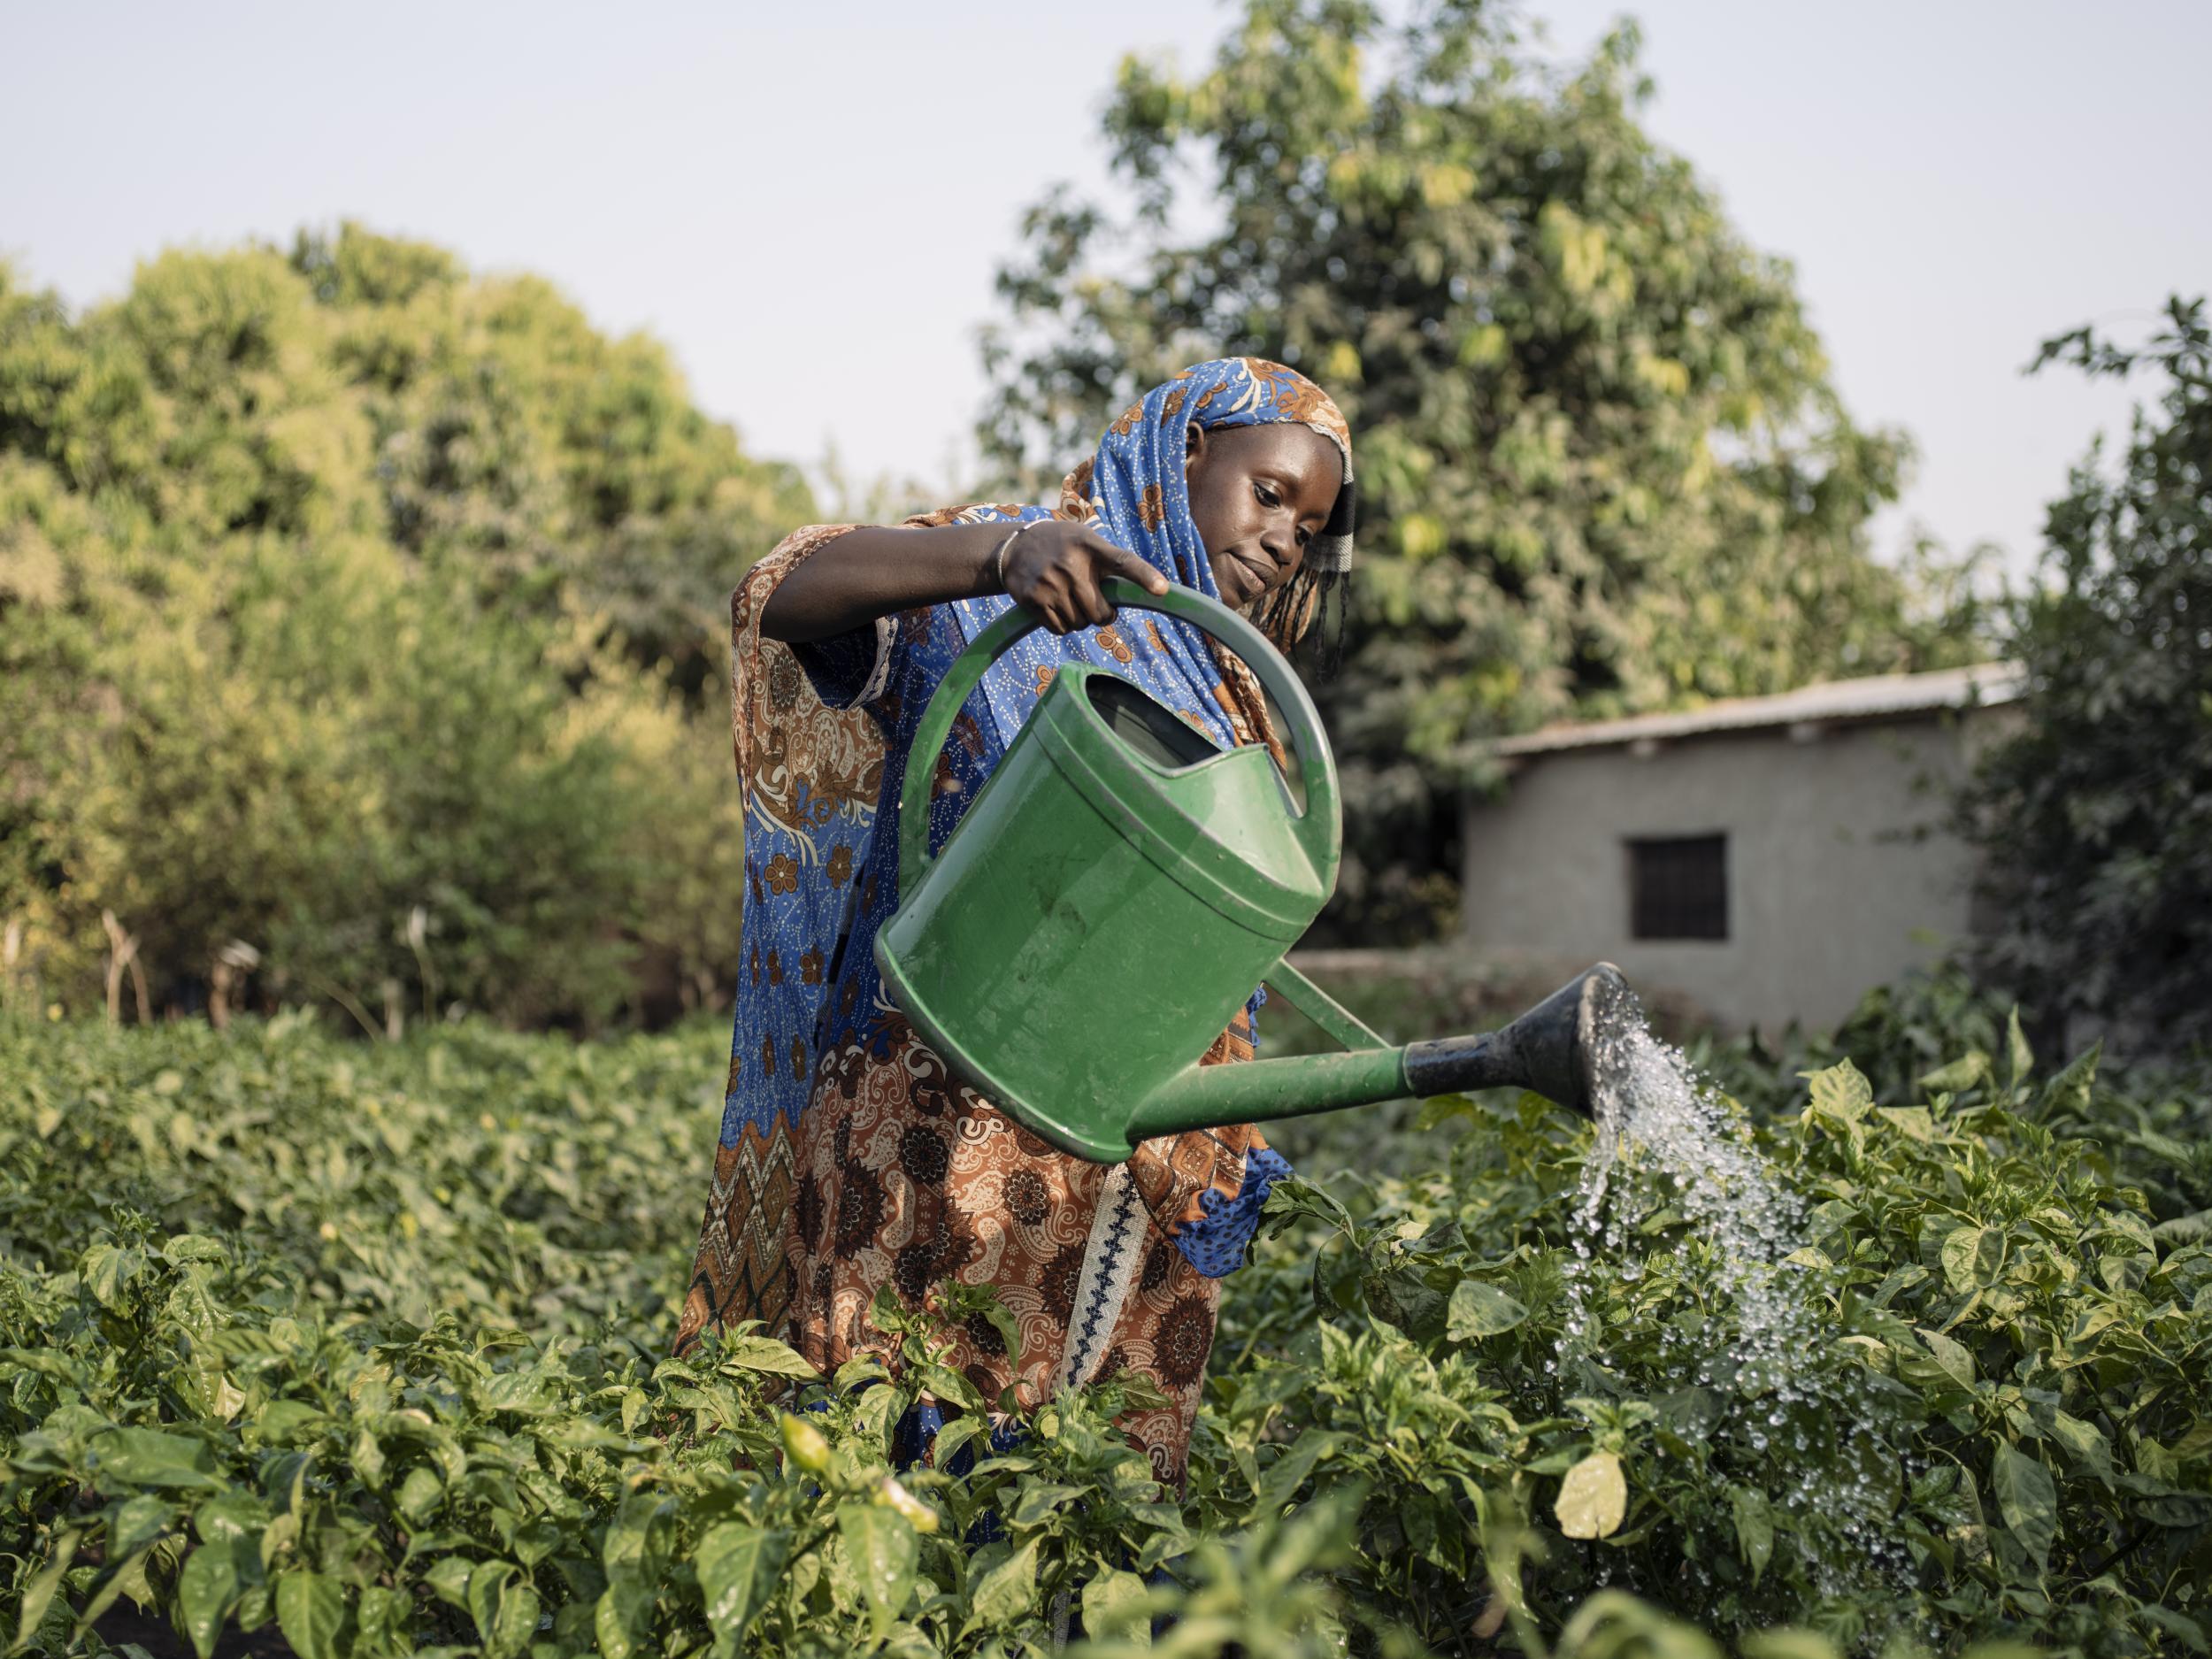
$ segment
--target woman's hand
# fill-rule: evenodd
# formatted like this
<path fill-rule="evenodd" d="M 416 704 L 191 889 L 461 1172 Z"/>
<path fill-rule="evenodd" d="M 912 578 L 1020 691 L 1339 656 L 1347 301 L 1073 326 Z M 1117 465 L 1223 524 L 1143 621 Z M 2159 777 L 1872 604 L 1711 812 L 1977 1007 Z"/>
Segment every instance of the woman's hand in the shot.
<path fill-rule="evenodd" d="M 1111 623 L 1118 613 L 1099 586 L 1103 579 L 1118 575 L 1156 595 L 1166 593 L 1170 583 L 1162 572 L 1083 525 L 1068 519 L 1051 518 L 1034 521 L 1024 528 L 1004 552 L 1004 588 L 1009 595 L 1040 617 L 1055 635 Z"/>
<path fill-rule="evenodd" d="M 769 638 L 797 643 L 828 637 L 914 607 L 1005 591 L 1036 614 L 1056 634 L 1111 621 L 1116 610 L 1098 588 L 1105 576 L 1125 576 L 1157 595 L 1167 591 L 1168 578 L 1074 520 L 1033 520 L 1006 549 L 1002 583 L 996 555 L 1012 527 L 1002 520 L 923 527 L 856 527 L 838 535 L 784 576 L 761 612 L 760 629 Z"/>

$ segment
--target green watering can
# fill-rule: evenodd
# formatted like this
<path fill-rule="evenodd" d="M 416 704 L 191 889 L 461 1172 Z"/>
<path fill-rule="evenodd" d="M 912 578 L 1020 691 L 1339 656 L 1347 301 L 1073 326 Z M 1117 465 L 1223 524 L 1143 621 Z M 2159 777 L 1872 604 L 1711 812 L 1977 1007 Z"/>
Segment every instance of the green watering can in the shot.
<path fill-rule="evenodd" d="M 1597 965 L 1500 1032 L 1392 1047 L 1285 960 L 1333 890 L 1342 843 L 1338 777 L 1317 712 L 1301 680 L 1253 625 L 1217 601 L 1179 586 L 1160 595 L 1112 578 L 1102 588 L 1117 606 L 1160 611 L 1212 634 L 1252 667 L 1279 708 L 1296 763 L 1296 792 L 1263 745 L 1223 749 L 1128 680 L 1086 664 L 1064 664 L 937 857 L 927 853 L 927 810 L 937 757 L 964 703 L 991 664 L 1040 621 L 1018 605 L 982 632 L 953 664 L 926 710 L 910 752 L 902 797 L 899 910 L 877 934 L 876 960 L 895 1001 L 952 1070 L 1014 1119 L 1064 1152 L 1095 1162 L 1124 1162 L 1140 1141 L 1164 1134 L 1497 1085 L 1521 1086 L 1591 1115 L 1600 1043 L 1633 999 L 1616 968 Z M 1197 1062 L 1262 982 L 1303 1013 L 1346 1051 L 1201 1067 Z"/>

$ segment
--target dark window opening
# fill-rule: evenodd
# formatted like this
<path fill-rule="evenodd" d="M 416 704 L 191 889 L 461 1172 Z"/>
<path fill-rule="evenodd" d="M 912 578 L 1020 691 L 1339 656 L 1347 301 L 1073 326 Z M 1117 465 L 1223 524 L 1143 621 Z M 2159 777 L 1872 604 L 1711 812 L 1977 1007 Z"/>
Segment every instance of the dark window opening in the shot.
<path fill-rule="evenodd" d="M 1725 940 L 1728 936 L 1726 835 L 1632 840 L 1628 843 L 1631 868 L 1632 937 L 1638 940 Z"/>

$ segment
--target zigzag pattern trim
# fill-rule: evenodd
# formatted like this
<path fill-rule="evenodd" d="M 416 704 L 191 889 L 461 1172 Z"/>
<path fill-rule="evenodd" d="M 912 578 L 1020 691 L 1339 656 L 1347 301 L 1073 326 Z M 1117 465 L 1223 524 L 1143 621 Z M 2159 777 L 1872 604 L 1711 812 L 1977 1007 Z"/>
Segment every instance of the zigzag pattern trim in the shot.
<path fill-rule="evenodd" d="M 1125 1164 L 1111 1168 L 1102 1187 L 1087 1248 L 1062 1367 L 1066 1386 L 1080 1386 L 1095 1373 L 1135 1279 L 1143 1215 L 1141 1196 Z"/>

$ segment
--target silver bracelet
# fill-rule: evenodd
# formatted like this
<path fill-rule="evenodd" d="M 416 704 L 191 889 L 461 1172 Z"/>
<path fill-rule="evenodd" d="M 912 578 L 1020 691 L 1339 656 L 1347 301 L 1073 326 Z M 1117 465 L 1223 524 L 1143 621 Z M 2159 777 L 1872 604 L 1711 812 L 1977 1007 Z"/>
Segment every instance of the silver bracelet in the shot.
<path fill-rule="evenodd" d="M 1041 519 L 1024 522 L 1003 538 L 995 549 L 994 559 L 995 576 L 1000 590 L 1005 592 L 1005 560 L 1008 550 L 1019 535 L 1035 524 L 1044 522 Z"/>

